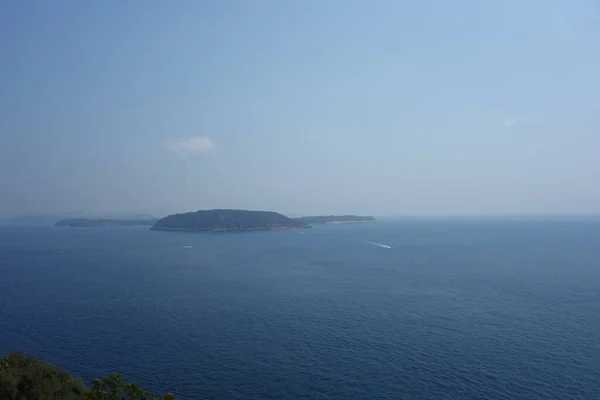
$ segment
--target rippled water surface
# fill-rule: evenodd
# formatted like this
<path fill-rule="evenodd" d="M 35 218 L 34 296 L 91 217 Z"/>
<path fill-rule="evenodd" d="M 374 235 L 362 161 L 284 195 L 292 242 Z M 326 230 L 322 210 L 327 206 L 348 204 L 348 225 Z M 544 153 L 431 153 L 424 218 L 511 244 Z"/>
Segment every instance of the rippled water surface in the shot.
<path fill-rule="evenodd" d="M 304 231 L 227 234 L 191 234 L 150 231 L 144 228 L 0 228 L 0 352 L 18 348 L 57 364 L 85 379 L 117 371 L 155 392 L 174 392 L 182 399 L 224 398 L 409 399 L 594 399 L 600 396 L 600 223 L 591 221 L 399 220 L 360 225 L 323 226 Z"/>

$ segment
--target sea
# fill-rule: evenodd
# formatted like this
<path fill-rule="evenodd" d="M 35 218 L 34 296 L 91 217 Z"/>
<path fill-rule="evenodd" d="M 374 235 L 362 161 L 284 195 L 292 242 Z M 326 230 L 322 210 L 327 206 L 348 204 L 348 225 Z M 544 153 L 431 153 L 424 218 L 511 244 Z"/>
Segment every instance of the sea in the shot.
<path fill-rule="evenodd" d="M 157 395 L 172 391 L 180 399 L 576 399 L 600 399 L 600 220 L 471 218 L 425 219 L 385 219 L 373 224 L 323 225 L 304 230 L 244 233 L 183 233 L 151 231 L 144 227 L 86 228 L 0 227 L 0 353 L 18 349 L 57 365 L 86 381 L 115 371 Z"/>

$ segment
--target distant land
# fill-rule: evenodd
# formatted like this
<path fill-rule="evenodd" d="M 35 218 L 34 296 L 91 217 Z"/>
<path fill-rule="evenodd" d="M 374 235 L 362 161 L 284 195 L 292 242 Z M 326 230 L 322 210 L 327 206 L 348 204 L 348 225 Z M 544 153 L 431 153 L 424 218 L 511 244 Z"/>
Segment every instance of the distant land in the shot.
<path fill-rule="evenodd" d="M 77 211 L 73 212 L 67 212 L 51 214 L 25 214 L 0 218 L 0 225 L 4 226 L 27 227 L 33 227 L 54 226 L 59 222 L 66 220 L 80 220 L 84 219 L 97 220 L 151 220 L 155 221 L 157 218 L 148 214 L 99 214 L 94 214 L 81 211 Z"/>
<path fill-rule="evenodd" d="M 46 226 L 52 226 L 61 220 L 74 217 L 79 215 L 68 215 L 64 214 L 60 215 L 41 215 L 30 214 L 26 215 L 21 215 L 0 219 L 0 225 L 15 226 L 25 226 L 29 227 Z"/>
<path fill-rule="evenodd" d="M 308 216 L 295 219 L 304 222 L 308 224 L 317 224 L 321 223 L 326 224 L 332 224 L 355 223 L 361 223 L 374 222 L 376 221 L 374 217 L 370 216 L 344 215 L 337 216 L 333 215 L 327 216 Z"/>
<path fill-rule="evenodd" d="M 270 211 L 255 211 L 220 209 L 214 210 L 202 210 L 195 212 L 191 212 L 171 215 L 157 220 L 151 230 L 174 231 L 213 232 L 240 232 L 259 231 L 282 230 L 310 228 L 309 224 L 305 222 L 289 218 L 281 214 Z"/>
<path fill-rule="evenodd" d="M 158 219 L 97 219 L 79 218 L 74 219 L 68 219 L 62 220 L 57 222 L 54 226 L 75 227 L 95 227 L 118 226 L 132 226 L 145 225 L 150 226 L 154 224 Z"/>

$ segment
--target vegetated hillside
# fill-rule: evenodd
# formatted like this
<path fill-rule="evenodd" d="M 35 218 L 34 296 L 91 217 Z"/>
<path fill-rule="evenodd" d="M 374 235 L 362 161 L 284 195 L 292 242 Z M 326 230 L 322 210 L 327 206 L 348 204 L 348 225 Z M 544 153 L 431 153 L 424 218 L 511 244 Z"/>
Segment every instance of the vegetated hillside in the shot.
<path fill-rule="evenodd" d="M 309 216 L 298 218 L 296 220 L 303 221 L 310 224 L 315 223 L 336 223 L 366 222 L 375 222 L 375 218 L 371 216 L 344 215 L 337 216 L 335 215 L 330 215 L 328 216 Z"/>
<path fill-rule="evenodd" d="M 194 212 L 170 215 L 158 220 L 151 229 L 156 230 L 183 231 L 196 231 L 217 232 L 240 231 L 273 230 L 279 230 L 305 228 L 310 227 L 307 223 L 289 218 L 281 214 L 270 211 L 256 211 L 218 209 L 214 210 L 202 210 Z"/>
<path fill-rule="evenodd" d="M 13 351 L 0 358 L 0 400 L 7 400 L 152 400 L 174 400 L 176 396 L 169 394 L 159 397 L 153 397 L 146 391 L 140 388 L 135 384 L 126 382 L 120 374 L 112 374 L 100 379 L 93 379 L 91 388 L 86 387 L 80 379 L 73 378 L 69 373 L 54 365 L 24 354 L 18 351 Z"/>
<path fill-rule="evenodd" d="M 56 223 L 55 226 L 82 227 L 93 227 L 116 226 L 127 226 L 148 225 L 152 225 L 158 220 L 154 219 L 146 219 L 142 220 L 134 219 L 95 219 L 79 218 L 77 219 L 70 219 L 62 220 Z"/>

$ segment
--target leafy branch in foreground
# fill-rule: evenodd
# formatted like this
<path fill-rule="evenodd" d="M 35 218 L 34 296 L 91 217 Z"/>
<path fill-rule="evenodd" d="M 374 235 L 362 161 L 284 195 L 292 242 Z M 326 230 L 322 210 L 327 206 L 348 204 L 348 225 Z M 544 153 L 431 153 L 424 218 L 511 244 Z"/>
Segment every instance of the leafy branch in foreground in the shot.
<path fill-rule="evenodd" d="M 175 395 L 167 394 L 161 397 L 153 397 L 146 391 L 140 388 L 136 384 L 126 382 L 121 374 L 111 374 L 103 378 L 93 379 L 91 388 L 86 387 L 81 380 L 71 377 L 67 372 L 52 364 L 39 360 L 32 356 L 26 355 L 19 351 L 13 351 L 0 358 L 0 399 L 5 400 L 151 400 L 175 400 Z"/>

